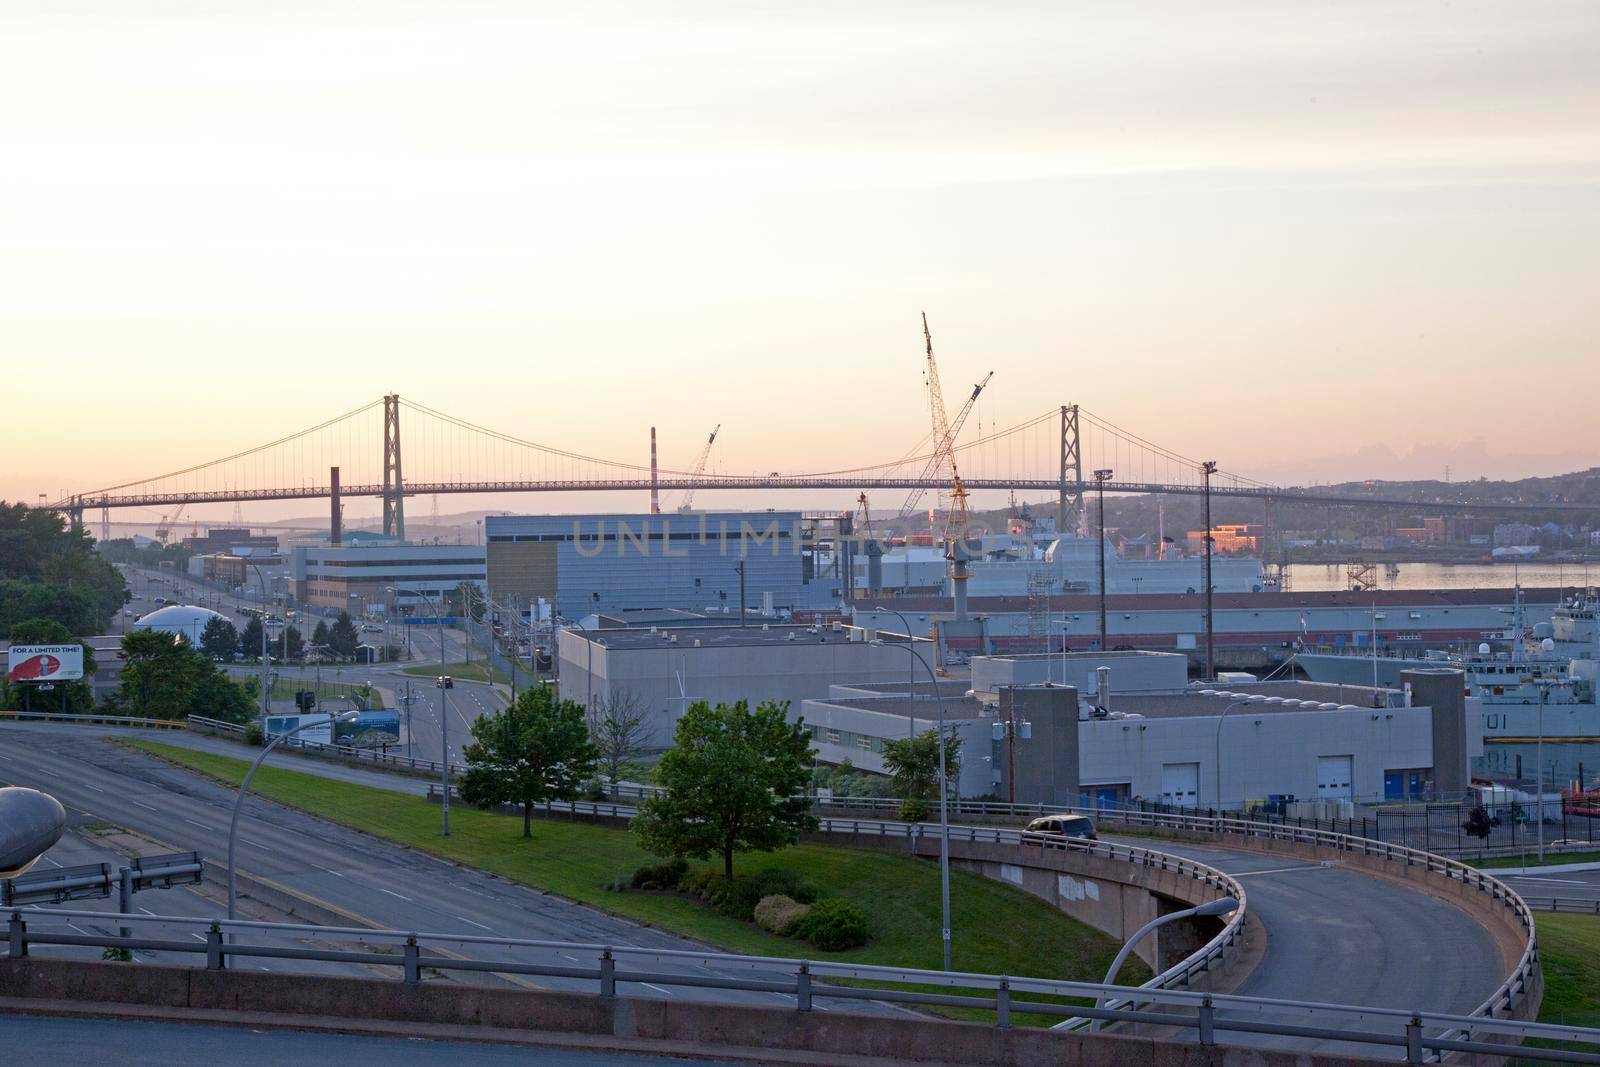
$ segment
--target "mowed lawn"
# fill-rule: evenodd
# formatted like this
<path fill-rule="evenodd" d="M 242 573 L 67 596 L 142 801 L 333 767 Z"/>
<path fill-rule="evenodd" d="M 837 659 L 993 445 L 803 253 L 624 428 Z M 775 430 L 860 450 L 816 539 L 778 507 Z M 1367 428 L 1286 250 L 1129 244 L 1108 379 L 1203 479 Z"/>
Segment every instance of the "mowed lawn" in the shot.
<path fill-rule="evenodd" d="M 556 818 L 535 819 L 533 839 L 522 839 L 520 817 L 452 805 L 450 838 L 441 837 L 439 807 L 420 798 L 263 765 L 252 783 L 252 791 L 330 820 L 731 951 L 749 954 L 825 958 L 897 966 L 938 969 L 941 965 L 939 880 L 936 864 L 894 853 L 806 844 L 771 854 L 743 854 L 735 862 L 740 874 L 775 866 L 792 870 L 821 887 L 825 894 L 857 902 L 870 918 L 874 941 L 859 949 L 825 954 L 801 942 L 774 936 L 677 895 L 607 891 L 606 885 L 660 859 L 638 848 L 628 830 Z M 960 971 L 1100 981 L 1119 947 L 1113 940 L 1017 889 L 972 874 L 951 870 L 953 967 Z M 236 786 L 249 765 L 245 761 L 140 739 L 127 743 Z M 1147 967 L 1133 959 L 1119 975 L 1124 983 L 1137 984 L 1149 976 Z"/>
<path fill-rule="evenodd" d="M 1543 1022 L 1559 1023 L 1600 1028 L 1600 916 L 1572 914 L 1547 914 L 1541 912 L 1536 915 L 1536 930 L 1539 941 L 1545 988 L 1539 1019 Z"/>

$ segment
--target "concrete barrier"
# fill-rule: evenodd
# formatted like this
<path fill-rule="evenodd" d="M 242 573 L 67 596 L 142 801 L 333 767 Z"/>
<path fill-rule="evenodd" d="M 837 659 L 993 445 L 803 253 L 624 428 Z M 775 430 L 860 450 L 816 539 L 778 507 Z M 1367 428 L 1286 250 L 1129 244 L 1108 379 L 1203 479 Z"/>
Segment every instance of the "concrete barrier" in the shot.
<path fill-rule="evenodd" d="M 0 959 L 0 1007 L 37 1012 L 67 1002 L 107 1015 L 129 1014 L 132 1007 L 166 1009 L 162 1017 L 182 1017 L 247 1025 L 314 1026 L 317 1022 L 346 1031 L 393 1033 L 392 1024 L 407 1024 L 407 1036 L 421 1036 L 427 1025 L 475 1028 L 494 1041 L 519 1032 L 558 1045 L 563 1034 L 590 1049 L 689 1051 L 769 1063 L 898 1063 L 990 1065 L 997 1067 L 1228 1067 L 1357 1067 L 1392 1062 L 1361 1057 L 1200 1044 L 1156 1038 L 1011 1027 L 919 1017 L 889 1017 L 666 999 L 605 998 L 596 994 L 495 989 L 435 981 L 412 987 L 377 979 L 40 959 Z"/>

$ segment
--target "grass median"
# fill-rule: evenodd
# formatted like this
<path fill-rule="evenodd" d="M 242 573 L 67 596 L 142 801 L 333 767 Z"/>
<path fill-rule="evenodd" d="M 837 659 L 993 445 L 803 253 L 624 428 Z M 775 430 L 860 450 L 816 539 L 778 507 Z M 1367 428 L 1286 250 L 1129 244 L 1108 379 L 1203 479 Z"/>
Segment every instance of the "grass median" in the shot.
<path fill-rule="evenodd" d="M 251 783 L 253 792 L 338 823 L 726 950 L 745 954 L 819 958 L 894 966 L 937 969 L 941 966 L 939 878 L 936 865 L 906 855 L 805 843 L 773 854 L 741 854 L 736 863 L 740 873 L 775 867 L 794 871 L 832 895 L 858 903 L 870 917 L 874 941 L 859 949 L 822 954 L 804 943 L 774 936 L 679 895 L 608 891 L 603 886 L 659 859 L 639 849 L 629 831 L 593 823 L 550 818 L 536 819 L 533 839 L 522 839 L 520 817 L 453 806 L 450 838 L 440 836 L 440 809 L 422 798 L 264 765 Z M 965 871 L 951 870 L 953 966 L 960 971 L 1091 981 L 1101 980 L 1118 947 L 1117 942 L 1019 890 Z M 126 743 L 236 787 L 248 766 L 244 760 L 132 738 Z M 1122 970 L 1121 981 L 1136 985 L 1151 973 L 1135 959 Z"/>
<path fill-rule="evenodd" d="M 492 682 L 509 684 L 509 679 L 504 673 L 497 670 L 491 672 L 477 659 L 469 664 L 463 661 L 446 664 L 442 671 L 437 664 L 408 666 L 401 669 L 402 674 L 416 677 L 435 678 L 442 673 L 460 681 L 487 683 Z"/>

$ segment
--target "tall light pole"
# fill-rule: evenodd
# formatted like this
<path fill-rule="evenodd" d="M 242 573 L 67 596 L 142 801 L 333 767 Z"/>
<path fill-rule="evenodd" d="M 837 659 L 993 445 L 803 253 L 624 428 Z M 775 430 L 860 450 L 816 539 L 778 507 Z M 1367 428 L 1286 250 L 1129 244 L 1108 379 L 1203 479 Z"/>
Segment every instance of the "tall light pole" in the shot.
<path fill-rule="evenodd" d="M 424 599 L 429 605 L 437 624 L 440 655 L 439 675 L 436 681 L 439 696 L 438 711 L 441 734 L 442 817 L 443 821 L 442 836 L 449 836 L 450 769 L 448 739 L 448 710 L 446 692 L 450 680 L 445 673 L 446 668 L 443 617 L 440 607 L 427 593 L 419 589 L 412 591 Z M 391 586 L 388 591 L 396 592 Z"/>
<path fill-rule="evenodd" d="M 255 759 L 246 774 L 236 796 L 230 821 L 228 849 L 228 920 L 236 919 L 236 847 L 238 822 L 244 800 L 255 772 L 274 748 L 293 735 L 305 729 L 322 725 L 318 722 L 304 722 L 272 739 Z M 355 722 L 359 716 L 355 711 L 347 711 L 329 719 L 330 730 L 333 722 Z"/>
<path fill-rule="evenodd" d="M 1104 485 L 1113 475 L 1112 469 L 1098 469 L 1093 472 L 1097 488 L 1099 519 L 1098 567 L 1099 571 L 1099 647 L 1102 652 L 1107 650 L 1107 598 L 1106 581 Z"/>
<path fill-rule="evenodd" d="M 1209 681 L 1215 679 L 1214 654 L 1214 631 L 1212 563 L 1213 547 L 1211 504 L 1211 479 L 1217 468 L 1217 461 L 1204 461 L 1201 466 L 1204 477 L 1204 593 L 1206 636 L 1205 678 Z"/>
<path fill-rule="evenodd" d="M 249 567 L 254 570 L 262 588 L 262 615 L 257 618 L 261 633 L 261 646 L 259 664 L 259 685 L 261 700 L 260 723 L 264 736 L 269 712 L 268 650 L 265 614 L 269 596 L 266 580 L 262 571 L 249 557 L 251 550 L 250 546 L 243 546 L 234 550 L 236 554 L 243 553 L 241 556 Z"/>
<path fill-rule="evenodd" d="M 936 677 L 926 658 L 908 643 L 886 647 L 901 647 L 923 666 L 929 678 L 939 710 L 939 722 L 937 739 L 938 769 L 940 788 L 940 861 L 942 925 L 941 934 L 943 952 L 944 970 L 951 971 L 951 937 L 949 875 L 948 777 L 945 756 L 945 708 Z"/>
<path fill-rule="evenodd" d="M 1536 682 L 1540 691 L 1540 700 L 1537 725 L 1536 756 L 1536 811 L 1538 862 L 1542 866 L 1545 858 L 1544 841 L 1544 794 L 1543 785 L 1544 773 L 1542 757 L 1543 735 L 1543 715 L 1549 689 L 1549 680 L 1540 679 Z"/>
<path fill-rule="evenodd" d="M 1216 806 L 1219 813 L 1223 810 L 1223 791 L 1221 741 L 1223 723 L 1227 715 L 1233 708 L 1248 703 L 1247 699 L 1230 703 L 1219 716 L 1216 734 L 1216 764 L 1215 768 L 1216 786 Z"/>
<path fill-rule="evenodd" d="M 879 605 L 874 610 L 889 612 L 899 617 L 905 627 L 908 642 L 915 640 L 909 621 L 905 615 L 897 610 Z M 916 663 L 908 663 L 908 703 L 914 703 L 915 669 Z M 914 716 L 908 716 L 908 739 L 914 738 L 915 731 L 914 722 Z"/>

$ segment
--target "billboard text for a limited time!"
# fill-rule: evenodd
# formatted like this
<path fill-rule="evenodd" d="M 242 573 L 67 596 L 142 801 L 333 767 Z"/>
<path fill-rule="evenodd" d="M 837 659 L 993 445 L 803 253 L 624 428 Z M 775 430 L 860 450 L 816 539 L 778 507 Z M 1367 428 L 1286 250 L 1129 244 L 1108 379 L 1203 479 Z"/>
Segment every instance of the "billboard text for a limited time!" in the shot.
<path fill-rule="evenodd" d="M 31 683 L 80 680 L 83 676 L 83 648 L 77 644 L 54 645 L 11 645 L 7 655 L 7 679 L 12 682 Z"/>

